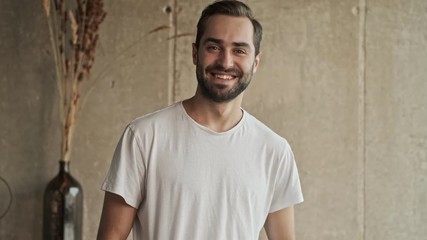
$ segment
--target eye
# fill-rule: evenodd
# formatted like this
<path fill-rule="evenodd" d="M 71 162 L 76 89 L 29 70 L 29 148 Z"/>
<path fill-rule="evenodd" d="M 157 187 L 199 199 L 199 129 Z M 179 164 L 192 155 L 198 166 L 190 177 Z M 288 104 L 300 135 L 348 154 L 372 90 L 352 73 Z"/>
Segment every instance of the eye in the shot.
<path fill-rule="evenodd" d="M 220 47 L 216 45 L 208 45 L 207 48 L 207 50 L 212 52 L 217 51 L 221 50 L 220 49 Z"/>
<path fill-rule="evenodd" d="M 247 53 L 248 52 L 244 49 L 237 48 L 239 49 L 235 49 L 234 52 L 239 55 L 243 55 Z"/>

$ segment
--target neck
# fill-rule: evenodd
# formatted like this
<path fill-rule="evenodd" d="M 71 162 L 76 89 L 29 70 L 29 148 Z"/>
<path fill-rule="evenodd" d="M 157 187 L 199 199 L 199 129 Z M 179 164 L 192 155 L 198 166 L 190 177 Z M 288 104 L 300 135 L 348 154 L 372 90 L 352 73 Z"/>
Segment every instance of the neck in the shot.
<path fill-rule="evenodd" d="M 241 104 L 243 97 L 243 93 L 238 96 L 234 99 L 228 102 L 217 103 L 207 98 L 200 94 L 196 93 L 197 94 L 193 97 L 184 101 L 183 100 L 183 105 L 188 115 L 194 120 L 198 123 L 216 132 L 224 132 L 229 130 L 238 124 L 241 119 L 243 115 L 243 111 L 241 109 Z"/>

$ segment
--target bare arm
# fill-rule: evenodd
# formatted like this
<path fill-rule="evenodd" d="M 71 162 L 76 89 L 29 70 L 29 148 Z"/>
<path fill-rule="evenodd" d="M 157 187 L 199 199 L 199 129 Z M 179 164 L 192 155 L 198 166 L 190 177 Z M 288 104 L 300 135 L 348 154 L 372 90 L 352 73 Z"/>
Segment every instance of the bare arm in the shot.
<path fill-rule="evenodd" d="M 265 223 L 264 227 L 269 240 L 295 240 L 294 217 L 294 211 L 293 206 L 286 208 L 269 214 Z"/>
<path fill-rule="evenodd" d="M 131 230 L 134 219 L 138 210 L 128 205 L 121 196 L 109 192 L 105 192 L 104 203 L 98 233 L 97 240 L 126 240 Z"/>

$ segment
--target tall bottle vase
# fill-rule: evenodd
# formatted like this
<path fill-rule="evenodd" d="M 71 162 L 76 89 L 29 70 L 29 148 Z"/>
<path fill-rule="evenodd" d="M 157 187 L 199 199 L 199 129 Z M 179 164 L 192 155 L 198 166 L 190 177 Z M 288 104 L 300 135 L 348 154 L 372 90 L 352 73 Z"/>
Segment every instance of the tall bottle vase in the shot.
<path fill-rule="evenodd" d="M 61 161 L 59 163 L 59 172 L 48 184 L 45 190 L 44 197 L 43 220 L 43 240 L 82 240 L 83 209 L 83 192 L 80 184 L 70 173 L 70 165 L 69 161 Z"/>

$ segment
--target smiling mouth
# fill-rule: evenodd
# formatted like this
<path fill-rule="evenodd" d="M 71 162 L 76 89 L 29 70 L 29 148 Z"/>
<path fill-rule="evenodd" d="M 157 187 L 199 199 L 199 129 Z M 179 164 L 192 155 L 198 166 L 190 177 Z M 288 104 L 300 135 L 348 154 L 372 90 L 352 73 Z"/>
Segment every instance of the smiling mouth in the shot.
<path fill-rule="evenodd" d="M 211 73 L 212 75 L 213 76 L 218 79 L 225 80 L 231 80 L 236 78 L 236 76 L 235 75 L 225 74 Z"/>

